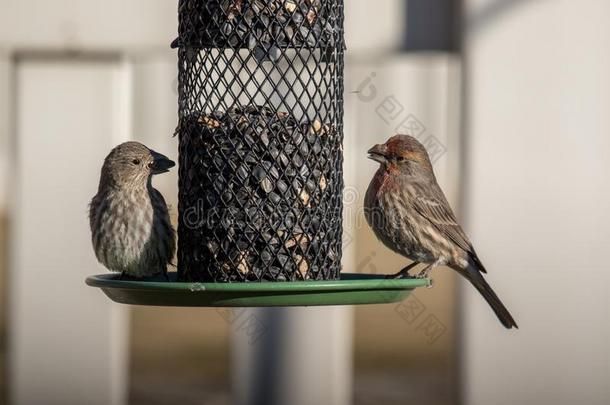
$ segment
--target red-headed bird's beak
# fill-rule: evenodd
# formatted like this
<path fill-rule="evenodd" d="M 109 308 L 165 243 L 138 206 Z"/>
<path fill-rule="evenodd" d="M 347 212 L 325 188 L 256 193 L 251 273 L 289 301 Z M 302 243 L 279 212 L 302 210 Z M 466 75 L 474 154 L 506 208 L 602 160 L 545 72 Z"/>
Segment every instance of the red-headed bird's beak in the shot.
<path fill-rule="evenodd" d="M 367 157 L 369 158 L 380 163 L 382 163 L 386 162 L 387 158 L 386 156 L 387 152 L 387 148 L 385 144 L 378 144 L 369 149 L 368 152 L 369 156 Z"/>
<path fill-rule="evenodd" d="M 175 162 L 171 160 L 165 156 L 157 152 L 150 150 L 151 154 L 153 158 L 153 162 L 149 164 L 152 174 L 158 174 L 168 172 L 170 168 L 175 167 Z"/>

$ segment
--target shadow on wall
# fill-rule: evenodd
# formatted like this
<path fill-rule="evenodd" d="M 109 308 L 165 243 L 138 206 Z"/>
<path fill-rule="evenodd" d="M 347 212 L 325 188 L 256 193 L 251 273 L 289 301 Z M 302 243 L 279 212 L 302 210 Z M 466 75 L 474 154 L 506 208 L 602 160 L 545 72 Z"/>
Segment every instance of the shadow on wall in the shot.
<path fill-rule="evenodd" d="M 466 19 L 467 19 L 463 25 L 464 29 L 467 30 L 466 34 L 475 34 L 486 27 L 496 22 L 507 14 L 514 11 L 518 6 L 525 5 L 525 3 L 533 3 L 533 0 L 496 0 L 498 1 L 489 2 L 470 15 L 466 15 Z"/>

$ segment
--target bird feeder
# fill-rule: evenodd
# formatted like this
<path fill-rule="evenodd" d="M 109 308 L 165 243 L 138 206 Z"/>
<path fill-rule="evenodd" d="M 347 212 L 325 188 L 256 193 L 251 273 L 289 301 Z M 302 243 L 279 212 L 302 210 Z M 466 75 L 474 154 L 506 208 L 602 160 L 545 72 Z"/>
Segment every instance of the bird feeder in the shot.
<path fill-rule="evenodd" d="M 211 0 L 181 0 L 179 7 L 179 37 L 173 44 L 178 48 L 179 70 L 179 188 L 178 267 L 179 279 L 186 281 L 247 282 L 259 281 L 335 280 L 339 278 L 341 255 L 342 220 L 343 58 L 343 2 L 335 0 Z"/>
<path fill-rule="evenodd" d="M 100 287 L 115 301 L 134 304 L 208 306 L 315 305 L 357 304 L 399 301 L 412 289 L 427 284 L 425 280 L 384 280 L 383 276 L 341 274 L 342 239 L 344 44 L 344 0 L 179 0 L 179 36 L 171 45 L 178 50 L 179 124 L 177 130 L 179 142 L 179 185 L 178 272 L 170 281 L 136 281 L 118 280 L 112 275 L 90 277 L 87 283 Z"/>

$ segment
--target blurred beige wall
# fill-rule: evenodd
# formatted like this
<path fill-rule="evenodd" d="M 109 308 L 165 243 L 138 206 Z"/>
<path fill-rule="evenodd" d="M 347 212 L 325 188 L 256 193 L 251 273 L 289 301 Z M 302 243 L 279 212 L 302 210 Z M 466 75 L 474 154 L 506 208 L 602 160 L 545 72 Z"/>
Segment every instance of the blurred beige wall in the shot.
<path fill-rule="evenodd" d="M 115 57 L 70 58 L 29 56 L 18 59 L 15 65 L 15 153 L 11 156 L 14 173 L 11 177 L 10 202 L 11 214 L 8 286 L 9 329 L 8 337 L 9 359 L 9 394 L 13 403 L 77 404 L 86 401 L 93 404 L 120 404 L 127 387 L 125 329 L 127 325 L 124 308 L 111 305 L 105 297 L 83 285 L 83 280 L 88 274 L 101 269 L 91 252 L 87 205 L 97 188 L 98 164 L 111 146 L 127 138 L 130 109 L 127 103 L 128 69 Z"/>
<path fill-rule="evenodd" d="M 0 7 L 0 49 L 24 48 L 42 50 L 51 47 L 57 50 L 61 49 L 84 50 L 119 49 L 139 52 L 167 47 L 176 34 L 177 20 L 177 2 L 164 0 L 131 0 L 127 2 L 118 0 L 107 0 L 102 2 L 89 0 L 3 0 Z"/>
<path fill-rule="evenodd" d="M 610 45 L 610 2 L 599 0 L 573 1 L 470 1 L 466 3 L 468 18 L 466 43 L 467 141 L 465 160 L 467 187 L 467 227 L 489 271 L 488 280 L 512 312 L 521 329 L 508 332 L 498 325 L 486 305 L 472 289 L 463 289 L 464 337 L 460 351 L 464 358 L 465 404 L 575 404 L 600 405 L 610 403 L 610 324 L 609 265 L 604 255 L 610 243 L 610 158 Z"/>
<path fill-rule="evenodd" d="M 176 5 L 162 0 L 123 2 L 8 0 L 0 3 L 0 185 L 0 208 L 10 210 L 10 274 L 3 276 L 13 288 L 1 287 L 10 293 L 10 305 L 1 309 L 9 315 L 9 364 L 6 360 L 4 340 L 1 348 L 3 363 L 10 367 L 2 379 L 10 378 L 11 396 L 14 402 L 33 403 L 44 397 L 46 403 L 81 403 L 84 392 L 92 402 L 124 404 L 127 385 L 127 356 L 123 350 L 128 331 L 120 314 L 126 309 L 111 303 L 98 291 L 85 287 L 84 276 L 98 270 L 89 242 L 86 206 L 96 187 L 101 159 L 113 145 L 131 135 L 134 118 L 131 114 L 134 61 L 162 50 L 171 58 L 169 44 L 176 31 Z"/>

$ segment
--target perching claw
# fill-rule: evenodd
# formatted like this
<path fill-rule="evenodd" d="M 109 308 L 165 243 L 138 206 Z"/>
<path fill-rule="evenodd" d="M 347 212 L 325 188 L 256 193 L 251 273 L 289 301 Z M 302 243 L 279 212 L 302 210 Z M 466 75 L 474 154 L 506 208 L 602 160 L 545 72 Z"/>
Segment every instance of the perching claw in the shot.
<path fill-rule="evenodd" d="M 421 278 L 420 279 L 424 278 L 428 278 L 429 273 L 432 269 L 434 266 L 434 264 L 429 264 L 431 265 L 426 266 L 423 270 L 418 273 L 417 278 Z"/>
<path fill-rule="evenodd" d="M 419 264 L 419 262 L 413 262 L 398 272 L 392 275 L 388 275 L 387 274 L 386 279 L 406 279 L 415 278 L 409 274 L 408 271 L 413 268 Z"/>

